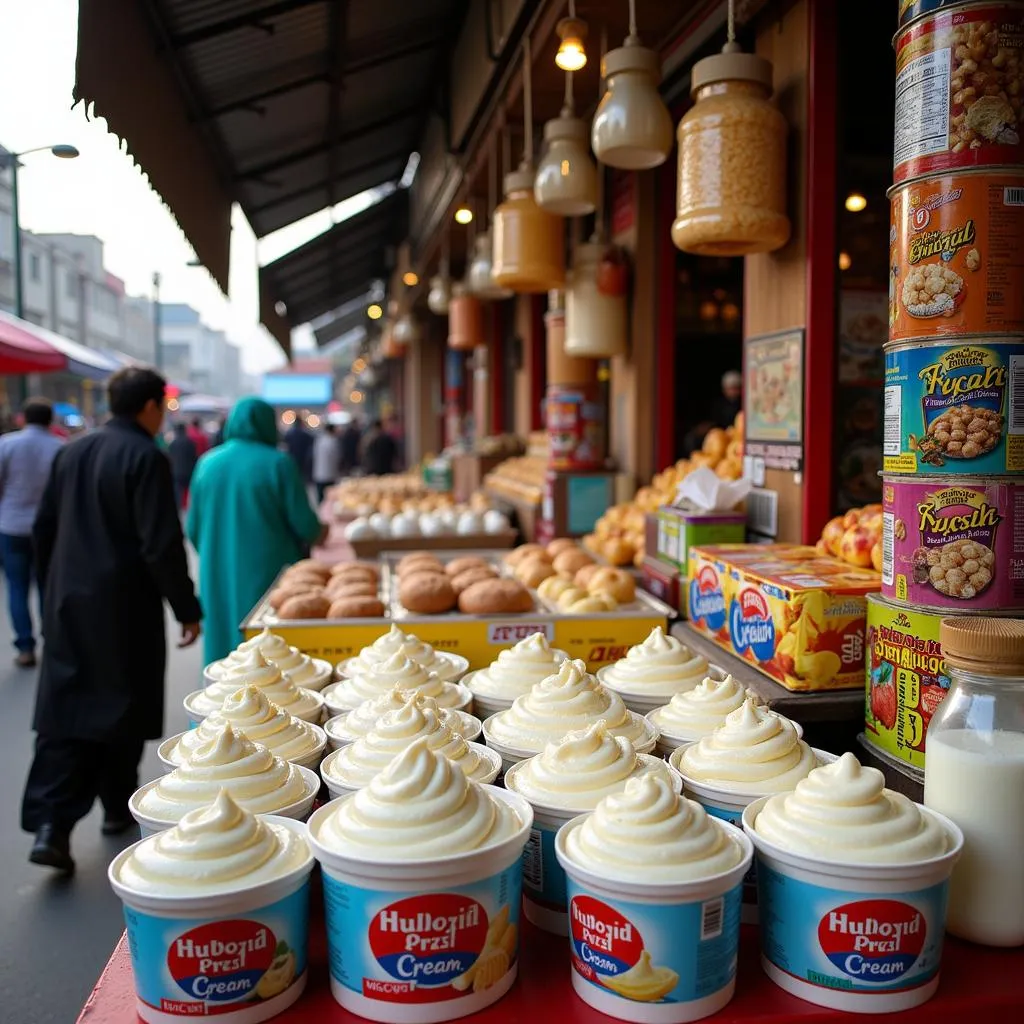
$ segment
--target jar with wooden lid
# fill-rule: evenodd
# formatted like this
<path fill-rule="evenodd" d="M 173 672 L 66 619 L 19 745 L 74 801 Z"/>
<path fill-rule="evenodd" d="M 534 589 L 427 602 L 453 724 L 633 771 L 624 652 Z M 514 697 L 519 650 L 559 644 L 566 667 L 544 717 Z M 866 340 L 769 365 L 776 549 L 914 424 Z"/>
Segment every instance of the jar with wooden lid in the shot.
<path fill-rule="evenodd" d="M 695 103 L 679 123 L 677 213 L 672 229 L 673 242 L 683 251 L 708 256 L 738 256 L 773 251 L 785 245 L 790 235 L 790 223 L 786 213 L 786 120 L 771 102 L 772 64 L 756 55 L 739 52 L 735 43 L 727 43 L 722 53 L 702 59 L 693 67 L 691 92 Z"/>
<path fill-rule="evenodd" d="M 564 247 L 564 220 L 541 209 L 536 202 L 534 194 L 534 172 L 527 163 L 505 177 L 505 200 L 495 209 L 493 217 L 493 279 L 498 286 L 519 293 L 541 293 L 560 286 L 565 282 Z"/>
<path fill-rule="evenodd" d="M 980 616 L 947 618 L 940 622 L 940 645 L 952 679 L 949 692 L 928 726 L 924 803 L 952 819 L 964 833 L 964 850 L 952 874 L 946 930 L 958 937 L 986 945 L 1006 947 L 1024 946 L 1024 693 L 1024 620 Z"/>

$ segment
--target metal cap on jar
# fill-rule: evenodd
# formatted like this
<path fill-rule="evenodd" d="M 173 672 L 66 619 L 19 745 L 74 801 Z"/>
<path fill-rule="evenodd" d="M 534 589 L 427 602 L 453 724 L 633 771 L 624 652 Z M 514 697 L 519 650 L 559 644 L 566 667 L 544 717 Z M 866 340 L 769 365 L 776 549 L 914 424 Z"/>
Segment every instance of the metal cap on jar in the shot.
<path fill-rule="evenodd" d="M 639 71 L 648 73 L 657 84 L 661 78 L 661 61 L 657 52 L 640 45 L 640 39 L 636 36 L 628 36 L 623 46 L 612 50 L 605 54 L 601 65 L 602 75 L 606 79 L 618 73 L 629 71 Z"/>
<path fill-rule="evenodd" d="M 505 194 L 509 195 L 515 192 L 528 191 L 532 193 L 534 185 L 535 172 L 532 166 L 524 162 L 518 169 L 505 175 L 503 183 Z"/>
<path fill-rule="evenodd" d="M 773 87 L 773 67 L 770 61 L 756 55 L 742 52 L 735 43 L 727 43 L 722 53 L 706 57 L 695 64 L 691 74 L 691 96 L 707 85 L 722 81 L 749 81 L 764 86 L 770 94 Z"/>
<path fill-rule="evenodd" d="M 957 668 L 978 673 L 1005 676 L 1024 675 L 1024 620 L 1006 618 L 957 616 L 942 619 L 940 623 L 940 644 L 947 663 Z"/>

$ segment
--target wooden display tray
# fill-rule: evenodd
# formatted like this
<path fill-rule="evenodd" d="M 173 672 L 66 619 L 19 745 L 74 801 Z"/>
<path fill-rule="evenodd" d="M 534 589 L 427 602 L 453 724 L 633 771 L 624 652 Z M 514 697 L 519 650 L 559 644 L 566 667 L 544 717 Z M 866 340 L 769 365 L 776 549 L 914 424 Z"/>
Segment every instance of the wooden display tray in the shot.
<path fill-rule="evenodd" d="M 445 534 L 434 537 L 420 535 L 406 538 L 385 537 L 348 541 L 358 559 L 368 559 L 377 558 L 387 551 L 406 552 L 418 550 L 428 550 L 436 553 L 453 550 L 462 552 L 470 550 L 508 550 L 514 546 L 518 535 L 516 530 L 509 529 L 498 533 L 465 535 Z"/>

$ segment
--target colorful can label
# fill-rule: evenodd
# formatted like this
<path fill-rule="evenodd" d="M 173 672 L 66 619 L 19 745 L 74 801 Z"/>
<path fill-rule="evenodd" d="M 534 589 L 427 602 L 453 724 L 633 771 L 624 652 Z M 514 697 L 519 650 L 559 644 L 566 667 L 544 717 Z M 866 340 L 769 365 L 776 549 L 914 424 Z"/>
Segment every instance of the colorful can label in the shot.
<path fill-rule="evenodd" d="M 1024 175 L 1019 170 L 949 174 L 911 182 L 891 190 L 889 309 L 890 341 L 926 336 L 958 337 L 964 334 L 1017 333 L 1024 331 L 1024 293 L 1018 284 L 1024 272 L 1024 253 L 1018 243 L 1024 231 Z"/>
<path fill-rule="evenodd" d="M 897 183 L 925 175 L 972 168 L 1022 164 L 1024 157 L 1019 120 L 1024 89 L 1024 4 L 1008 2 L 971 4 L 935 11 L 908 24 L 896 34 L 896 85 L 894 179 Z"/>
<path fill-rule="evenodd" d="M 898 25 L 902 28 L 923 15 L 951 8 L 962 8 L 965 4 L 965 0 L 898 0 Z"/>
<path fill-rule="evenodd" d="M 744 921 L 756 922 L 757 890 L 757 862 L 756 857 L 751 861 L 750 866 L 743 879 L 741 889 Z M 702 805 L 709 815 L 730 824 L 743 832 L 742 816 L 743 812 L 732 808 L 724 808 L 711 803 L 705 798 L 692 793 L 687 793 L 689 797 Z"/>
<path fill-rule="evenodd" d="M 759 900 L 763 956 L 771 965 L 799 981 L 819 988 L 858 993 L 904 992 L 929 984 L 940 971 L 948 887 L 948 881 L 915 891 L 878 895 L 827 888 L 794 879 L 767 865 L 762 858 L 759 868 Z"/>
<path fill-rule="evenodd" d="M 889 346 L 886 350 L 885 399 L 884 472 L 894 474 L 962 475 L 966 474 L 995 476 L 1007 473 L 1024 473 L 1024 340 L 1004 341 L 981 338 L 949 342 Z"/>
<path fill-rule="evenodd" d="M 410 894 L 364 889 L 336 878 L 326 869 L 323 878 L 331 981 L 362 998 L 379 1002 L 405 1005 L 465 1001 L 506 981 L 517 960 L 522 877 L 520 860 L 499 874 L 456 888 Z M 458 1010 L 452 1005 L 453 1018 L 475 1007 Z"/>
<path fill-rule="evenodd" d="M 1024 608 L 1024 485 L 1002 479 L 952 482 L 948 479 L 887 477 L 883 483 L 883 546 L 882 595 L 901 604 L 956 610 L 957 614 Z"/>
<path fill-rule="evenodd" d="M 194 919 L 155 916 L 126 905 L 124 914 L 138 1000 L 166 1015 L 188 1017 L 223 1015 L 276 1001 L 282 1010 L 295 995 L 289 991 L 304 981 L 307 964 L 309 881 L 291 895 L 269 906 L 237 916 Z"/>
<path fill-rule="evenodd" d="M 949 690 L 950 680 L 939 642 L 939 624 L 943 614 L 896 606 L 872 595 L 868 600 L 867 666 L 866 679 L 865 739 L 886 754 L 918 770 L 924 770 L 926 737 L 929 721 Z"/>
<path fill-rule="evenodd" d="M 558 830 L 541 827 L 535 824 L 531 831 L 523 852 L 523 894 L 534 903 L 546 909 L 564 913 L 567 907 L 566 875 L 555 854 L 555 841 Z"/>
<path fill-rule="evenodd" d="M 706 563 L 700 565 L 691 577 L 689 584 L 688 618 L 709 633 L 727 633 L 725 629 L 727 608 L 724 590 L 720 576 L 715 566 Z"/>
<path fill-rule="evenodd" d="M 734 981 L 738 948 L 741 902 L 740 885 L 713 899 L 690 903 L 636 903 L 597 895 L 568 877 L 570 950 L 573 969 L 579 977 L 602 991 L 631 1002 L 687 1003 L 712 997 Z"/>

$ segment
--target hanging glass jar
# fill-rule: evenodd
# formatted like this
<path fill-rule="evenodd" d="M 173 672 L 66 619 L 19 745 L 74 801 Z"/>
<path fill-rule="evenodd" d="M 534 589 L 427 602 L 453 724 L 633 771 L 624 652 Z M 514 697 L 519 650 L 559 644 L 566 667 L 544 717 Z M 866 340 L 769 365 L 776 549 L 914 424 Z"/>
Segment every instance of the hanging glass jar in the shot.
<path fill-rule="evenodd" d="M 566 105 L 559 117 L 546 123 L 543 132 L 547 148 L 540 161 L 534 185 L 535 200 L 542 209 L 562 217 L 584 216 L 594 212 L 597 202 L 597 171 L 588 146 L 588 128 L 584 121 L 574 116 L 572 109 Z"/>
<path fill-rule="evenodd" d="M 697 62 L 692 73 L 692 93 L 695 103 L 679 124 L 677 215 L 672 230 L 673 243 L 683 251 L 706 256 L 737 256 L 774 251 L 785 245 L 790 235 L 790 223 L 786 213 L 786 120 L 770 100 L 772 89 L 772 64 L 756 55 L 738 52 L 737 43 L 727 43 L 722 53 Z"/>
<path fill-rule="evenodd" d="M 626 354 L 628 334 L 626 293 L 603 290 L 600 284 L 603 266 L 608 248 L 605 244 L 593 241 L 577 247 L 566 290 L 565 307 L 565 333 L 564 350 L 567 355 L 595 359 L 609 358 Z"/>
<path fill-rule="evenodd" d="M 513 293 L 509 290 L 498 286 L 493 277 L 492 246 L 490 231 L 485 231 L 476 237 L 474 244 L 474 256 L 469 268 L 466 281 L 468 290 L 482 300 L 499 300 L 511 297 Z"/>
<path fill-rule="evenodd" d="M 380 353 L 383 359 L 399 359 L 404 357 L 406 353 L 406 346 L 395 337 L 394 328 L 394 321 L 386 320 L 383 327 L 380 342 Z"/>
<path fill-rule="evenodd" d="M 481 303 L 476 296 L 469 293 L 463 285 L 458 283 L 453 286 L 453 294 L 449 304 L 449 327 L 448 344 L 449 348 L 462 351 L 471 350 L 484 343 L 483 319 Z"/>
<path fill-rule="evenodd" d="M 565 279 L 564 254 L 564 230 L 562 220 L 544 211 L 537 205 L 534 195 L 534 173 L 531 165 L 525 162 L 518 169 L 505 177 L 506 200 L 496 208 L 493 217 L 494 249 L 494 278 L 497 284 L 518 293 L 541 293 L 561 285 Z"/>

